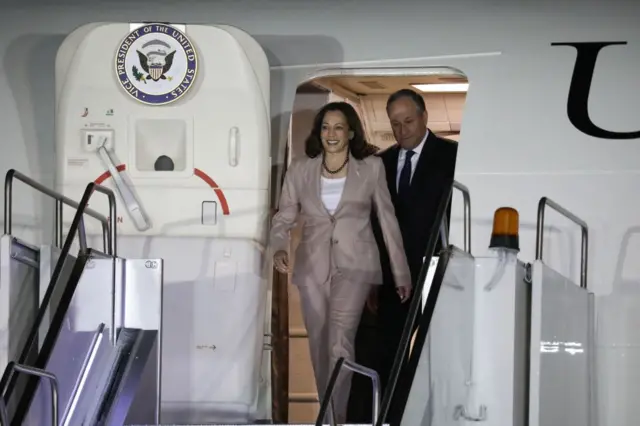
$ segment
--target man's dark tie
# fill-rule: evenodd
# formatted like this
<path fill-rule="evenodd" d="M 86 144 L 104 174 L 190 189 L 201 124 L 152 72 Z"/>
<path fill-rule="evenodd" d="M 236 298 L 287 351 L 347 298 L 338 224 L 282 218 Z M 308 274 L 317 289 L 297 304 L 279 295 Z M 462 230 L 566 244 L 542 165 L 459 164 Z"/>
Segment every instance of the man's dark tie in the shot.
<path fill-rule="evenodd" d="M 415 152 L 410 150 L 406 152 L 405 160 L 400 176 L 398 188 L 398 195 L 400 199 L 404 200 L 409 196 L 409 192 L 411 179 L 411 174 L 412 168 L 411 159 Z"/>

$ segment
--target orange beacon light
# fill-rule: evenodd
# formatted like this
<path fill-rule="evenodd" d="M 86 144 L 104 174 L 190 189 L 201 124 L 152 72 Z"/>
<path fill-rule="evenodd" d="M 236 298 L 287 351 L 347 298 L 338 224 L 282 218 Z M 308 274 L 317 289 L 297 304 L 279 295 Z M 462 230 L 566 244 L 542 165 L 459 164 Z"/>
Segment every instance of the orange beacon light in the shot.
<path fill-rule="evenodd" d="M 494 214 L 493 227 L 489 248 L 504 248 L 514 250 L 519 252 L 519 216 L 518 211 L 510 207 L 501 207 L 496 210 Z"/>

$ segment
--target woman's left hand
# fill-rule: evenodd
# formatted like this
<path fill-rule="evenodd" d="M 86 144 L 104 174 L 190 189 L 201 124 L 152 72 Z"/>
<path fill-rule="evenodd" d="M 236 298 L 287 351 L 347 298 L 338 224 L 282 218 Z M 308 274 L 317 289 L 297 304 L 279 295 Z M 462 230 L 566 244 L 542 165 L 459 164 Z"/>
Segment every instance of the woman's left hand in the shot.
<path fill-rule="evenodd" d="M 396 291 L 401 300 L 401 303 L 405 303 L 410 298 L 411 294 L 411 287 L 405 286 L 407 287 L 403 286 L 402 287 L 398 287 L 397 286 Z"/>

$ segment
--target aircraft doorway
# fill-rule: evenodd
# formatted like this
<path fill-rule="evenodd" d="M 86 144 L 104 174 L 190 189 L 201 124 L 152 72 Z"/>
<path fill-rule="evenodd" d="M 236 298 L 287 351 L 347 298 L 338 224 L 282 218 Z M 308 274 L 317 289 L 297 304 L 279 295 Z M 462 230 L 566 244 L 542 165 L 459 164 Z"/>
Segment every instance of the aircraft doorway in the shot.
<path fill-rule="evenodd" d="M 462 72 L 451 68 L 433 68 L 411 69 L 347 70 L 343 69 L 325 71 L 299 86 L 296 93 L 289 130 L 288 161 L 304 154 L 305 140 L 311 128 L 316 111 L 330 101 L 346 101 L 354 106 L 363 123 L 368 141 L 384 150 L 396 143 L 386 113 L 386 101 L 390 94 L 401 89 L 412 89 L 422 94 L 427 107 L 429 129 L 437 135 L 455 141 L 459 141 L 464 106 L 469 85 L 467 78 Z M 274 420 L 292 423 L 309 423 L 315 421 L 319 407 L 313 372 L 310 360 L 306 331 L 303 323 L 298 292 L 289 280 L 282 276 L 273 281 L 281 290 L 274 289 L 274 320 L 281 326 L 273 325 L 274 341 L 285 342 L 285 348 L 274 346 L 273 377 Z M 376 332 L 373 324 L 363 325 L 370 320 L 365 314 L 359 337 Z M 300 236 L 300 226 L 292 232 L 291 253 L 295 252 Z M 370 343 L 356 344 L 357 348 L 369 351 Z M 369 378 L 356 378 L 364 381 L 365 386 L 370 386 Z M 275 336 L 279 329 L 281 333 L 289 333 L 285 336 Z"/>

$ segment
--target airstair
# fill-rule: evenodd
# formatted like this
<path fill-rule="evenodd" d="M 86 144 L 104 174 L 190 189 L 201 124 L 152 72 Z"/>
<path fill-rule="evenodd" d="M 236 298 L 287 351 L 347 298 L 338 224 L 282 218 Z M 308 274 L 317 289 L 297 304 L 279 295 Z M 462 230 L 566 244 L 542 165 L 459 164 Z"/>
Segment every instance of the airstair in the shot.
<path fill-rule="evenodd" d="M 131 423 L 158 423 L 159 389 L 163 261 L 159 259 L 122 259 L 117 256 L 115 228 L 116 212 L 115 196 L 111 190 L 92 183 L 87 186 L 81 201 L 77 203 L 49 189 L 14 170 L 9 170 L 5 183 L 5 228 L 0 247 L 2 271 L 0 290 L 2 342 L 2 361 L 9 361 L 0 382 L 3 403 L 0 412 L 2 424 L 49 425 L 111 425 Z M 13 184 L 16 180 L 56 200 L 56 244 L 52 247 L 34 247 L 12 236 L 12 206 Z M 103 223 L 104 234 L 102 251 L 88 247 L 83 221 L 87 215 Z M 90 199 L 98 191 L 109 198 L 111 224 L 104 216 L 87 208 Z M 62 204 L 77 209 L 67 237 L 62 240 Z M 79 238 L 78 256 L 70 255 L 76 234 Z"/>
<path fill-rule="evenodd" d="M 541 198 L 538 211 L 536 259 L 532 265 L 521 262 L 513 252 L 501 251 L 494 257 L 476 258 L 471 254 L 471 214 L 469 190 L 456 181 L 441 200 L 416 291 L 425 295 L 413 299 L 388 387 L 381 396 L 377 372 L 343 359 L 336 364 L 315 425 L 332 424 L 331 396 L 338 374 L 346 368 L 371 378 L 373 389 L 372 424 L 447 426 L 481 422 L 486 425 L 595 425 L 594 342 L 593 296 L 587 289 L 587 263 L 588 229 L 585 223 L 552 200 Z M 12 169 L 5 180 L 5 229 L 0 241 L 0 360 L 7 365 L 0 382 L 0 424 L 5 425 L 159 425 L 162 330 L 162 296 L 163 260 L 118 258 L 115 230 L 116 206 L 113 191 L 90 182 L 78 204 Z M 55 245 L 35 247 L 12 236 L 12 194 L 15 180 L 56 200 Z M 545 210 L 549 206 L 582 227 L 582 272 L 579 286 L 545 265 L 542 259 Z M 454 188 L 462 191 L 464 200 L 464 248 L 449 245 L 445 214 Z M 87 217 L 100 221 L 104 230 L 102 250 L 88 247 L 83 223 Z M 110 220 L 87 207 L 95 191 L 109 198 Z M 68 235 L 63 239 L 62 204 L 76 209 Z M 412 325 L 419 322 L 414 344 L 410 347 Z M 433 256 L 438 238 L 446 249 Z M 79 248 L 76 256 L 71 254 L 77 235 Z"/>

